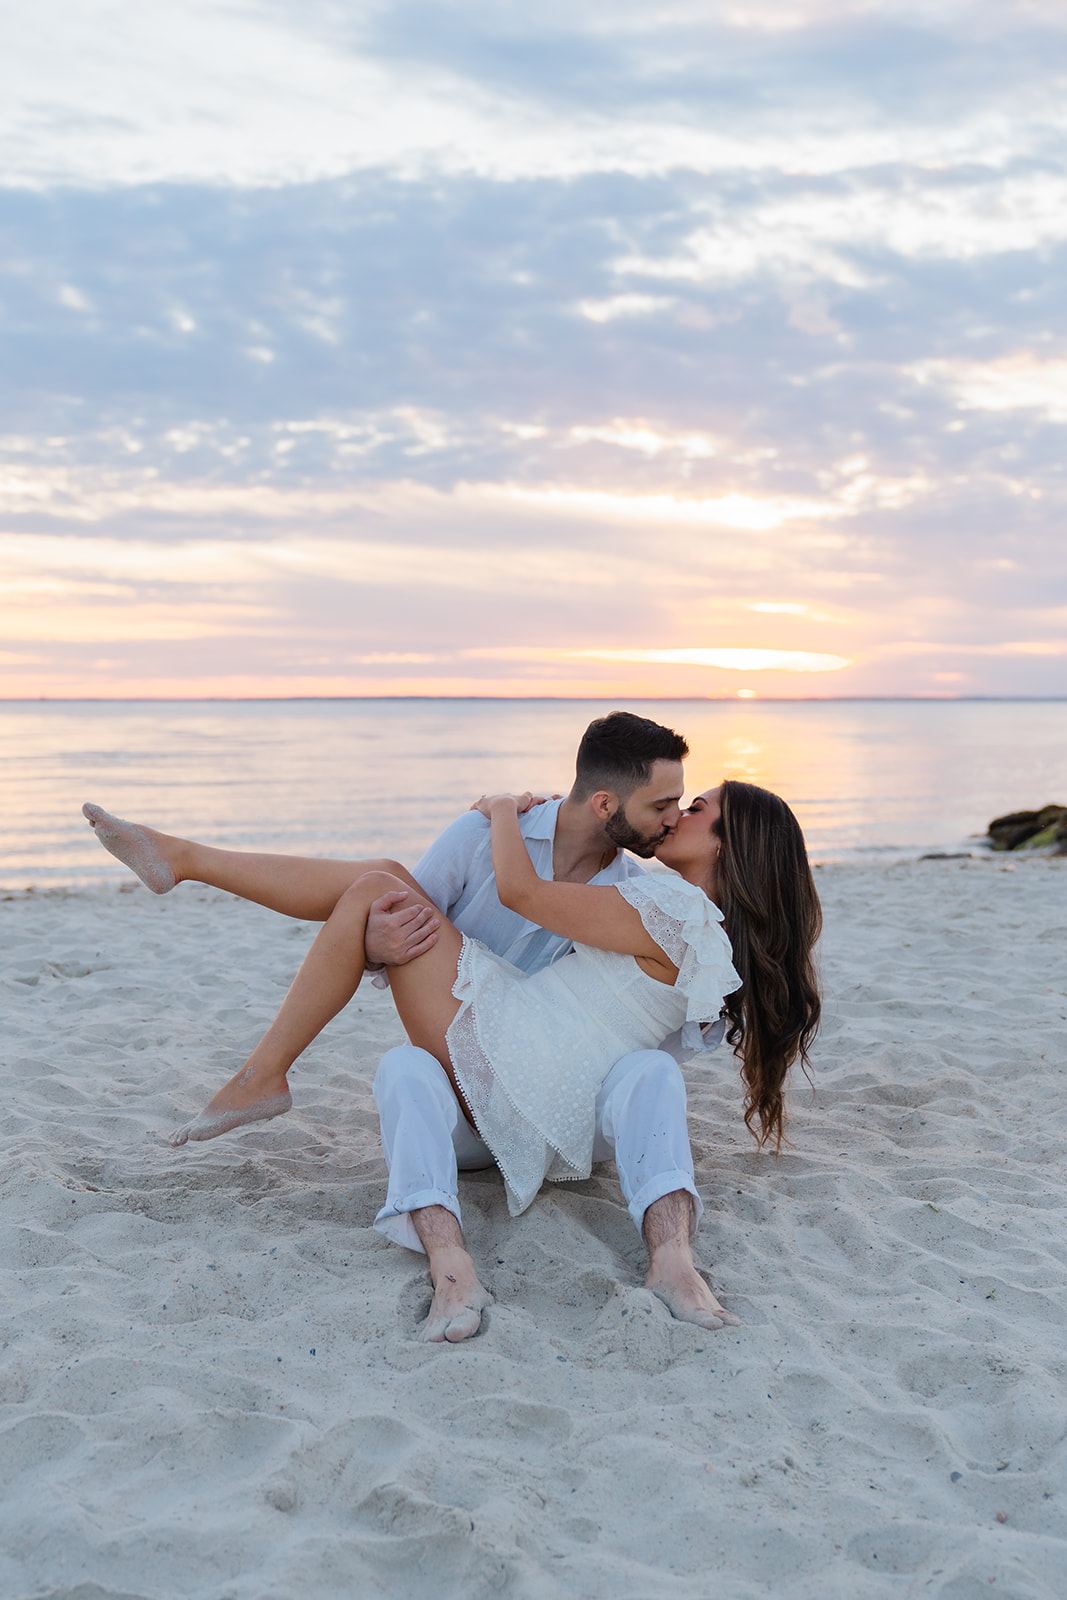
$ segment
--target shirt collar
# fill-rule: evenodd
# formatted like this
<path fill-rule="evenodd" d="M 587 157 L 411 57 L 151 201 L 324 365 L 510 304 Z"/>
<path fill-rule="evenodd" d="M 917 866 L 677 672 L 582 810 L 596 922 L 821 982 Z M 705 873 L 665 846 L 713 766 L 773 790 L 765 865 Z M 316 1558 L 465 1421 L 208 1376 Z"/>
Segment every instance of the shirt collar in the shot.
<path fill-rule="evenodd" d="M 524 837 L 532 839 L 554 840 L 555 832 L 559 809 L 562 803 L 562 799 L 548 801 L 544 804 L 533 808 L 520 819 Z"/>

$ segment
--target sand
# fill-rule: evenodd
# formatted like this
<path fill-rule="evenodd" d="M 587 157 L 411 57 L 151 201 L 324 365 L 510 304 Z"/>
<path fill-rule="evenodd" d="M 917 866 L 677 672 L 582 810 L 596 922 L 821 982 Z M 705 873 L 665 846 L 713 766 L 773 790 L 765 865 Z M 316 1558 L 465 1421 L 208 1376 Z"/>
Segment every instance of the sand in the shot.
<path fill-rule="evenodd" d="M 471 1249 L 497 1298 L 480 1337 L 460 1347 L 426 1346 L 416 1334 L 430 1297 L 424 1259 L 386 1244 L 370 1227 L 385 1181 L 369 1084 L 379 1053 L 402 1036 L 387 996 L 366 985 L 294 1073 L 290 1116 L 178 1151 L 165 1141 L 234 1068 L 274 1009 L 314 930 L 188 885 L 160 900 L 139 886 L 14 895 L 0 902 L 3 1006 L 0 1223 L 3 1301 L 0 1359 L 0 1595 L 37 1600 L 259 1600 L 379 1596 L 748 1600 L 748 1596 L 1058 1600 L 1067 1592 L 1067 1167 L 1067 861 L 978 859 L 822 869 L 827 1023 L 817 1046 L 814 1094 L 800 1081 L 792 1097 L 792 1148 L 779 1159 L 753 1153 L 730 1056 L 687 1068 L 697 1173 L 708 1207 L 698 1255 L 743 1327 L 710 1334 L 678 1323 L 641 1286 L 644 1256 L 609 1167 L 584 1184 L 549 1187 L 524 1217 L 510 1222 L 495 1172 L 462 1180 Z"/>

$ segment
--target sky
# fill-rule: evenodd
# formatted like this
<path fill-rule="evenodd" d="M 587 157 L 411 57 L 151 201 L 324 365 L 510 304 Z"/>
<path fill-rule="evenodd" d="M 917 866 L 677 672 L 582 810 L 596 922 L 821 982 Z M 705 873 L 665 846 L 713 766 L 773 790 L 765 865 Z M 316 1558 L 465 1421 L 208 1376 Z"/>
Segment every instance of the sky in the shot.
<path fill-rule="evenodd" d="M 0 53 L 0 698 L 550 694 L 607 698 L 1067 695 L 1067 6 L 1053 0 L 501 0 L 38 0 L 2 11 Z"/>

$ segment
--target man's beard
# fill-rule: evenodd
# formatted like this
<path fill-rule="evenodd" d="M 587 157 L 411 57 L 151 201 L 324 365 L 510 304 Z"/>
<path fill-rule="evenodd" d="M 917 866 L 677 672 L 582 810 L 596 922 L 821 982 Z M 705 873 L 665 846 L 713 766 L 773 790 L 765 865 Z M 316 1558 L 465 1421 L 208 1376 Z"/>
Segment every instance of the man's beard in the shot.
<path fill-rule="evenodd" d="M 644 835 L 634 829 L 627 818 L 624 805 L 620 804 L 617 810 L 605 823 L 605 831 L 610 840 L 617 848 L 629 850 L 637 856 L 647 859 L 653 856 L 658 845 L 663 842 L 670 830 L 663 828 L 653 836 Z"/>

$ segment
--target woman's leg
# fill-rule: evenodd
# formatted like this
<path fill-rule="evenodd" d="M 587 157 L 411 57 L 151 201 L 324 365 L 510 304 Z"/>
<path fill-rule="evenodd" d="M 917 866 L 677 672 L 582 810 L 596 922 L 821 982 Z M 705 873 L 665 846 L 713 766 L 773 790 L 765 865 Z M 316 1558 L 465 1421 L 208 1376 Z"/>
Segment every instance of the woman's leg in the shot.
<path fill-rule="evenodd" d="M 410 875 L 398 866 L 394 872 L 367 870 L 342 894 L 307 955 L 272 1024 L 239 1072 L 219 1091 L 200 1116 L 173 1135 L 172 1144 L 209 1139 L 237 1126 L 283 1114 L 292 1105 L 286 1076 L 290 1066 L 327 1023 L 349 1002 L 358 986 L 364 967 L 363 941 L 371 903 L 382 895 L 403 885 L 429 904 Z M 458 1342 L 476 1333 L 489 1295 L 479 1281 L 456 1217 L 439 1205 L 412 1212 L 412 1222 L 428 1256 L 434 1292 L 424 1337 L 435 1342 Z M 437 945 L 393 974 L 391 980 L 398 1011 L 412 1041 L 437 1057 L 458 1092 L 447 1051 L 446 1032 L 460 1006 L 452 995 L 462 938 L 448 920 L 442 920 Z"/>
<path fill-rule="evenodd" d="M 348 1003 L 358 986 L 364 967 L 364 937 L 370 906 L 381 894 L 403 888 L 427 906 L 429 902 L 404 868 L 390 862 L 390 872 L 371 865 L 341 895 L 311 947 L 273 1022 L 238 1073 L 216 1094 L 202 1113 L 171 1136 L 175 1145 L 212 1138 L 235 1127 L 282 1114 L 292 1105 L 286 1076 L 291 1065 L 327 1023 Z M 419 970 L 417 983 L 404 986 L 419 991 L 410 1008 L 412 1040 L 447 1060 L 445 1033 L 459 1005 L 451 995 L 461 943 L 460 936 L 448 921 L 442 921 L 438 944 L 403 971 Z"/>
<path fill-rule="evenodd" d="M 326 921 L 342 896 L 355 881 L 369 871 L 386 870 L 404 879 L 404 889 L 415 882 L 402 866 L 383 860 L 336 860 L 220 849 L 117 818 L 89 803 L 82 809 L 104 847 L 131 868 L 154 893 L 165 893 L 182 881 L 196 881 L 231 893 L 298 920 Z"/>

